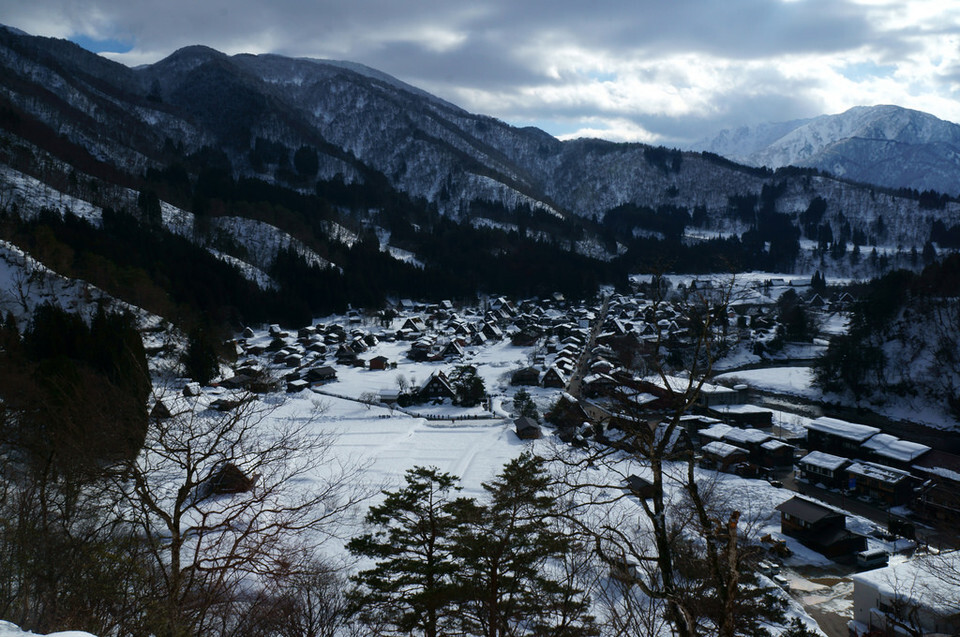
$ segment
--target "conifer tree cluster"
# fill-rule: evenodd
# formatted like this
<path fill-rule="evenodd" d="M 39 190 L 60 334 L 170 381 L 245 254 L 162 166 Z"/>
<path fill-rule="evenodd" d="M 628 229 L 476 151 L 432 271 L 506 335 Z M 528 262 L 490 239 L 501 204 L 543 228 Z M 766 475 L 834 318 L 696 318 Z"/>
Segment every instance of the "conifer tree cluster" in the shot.
<path fill-rule="evenodd" d="M 509 463 L 493 481 L 484 484 L 486 502 L 456 496 L 458 478 L 433 468 L 417 467 L 406 472 L 406 487 L 386 494 L 383 504 L 371 508 L 366 520 L 373 530 L 352 540 L 347 547 L 354 555 L 375 560 L 375 566 L 356 574 L 351 597 L 361 621 L 381 634 L 420 632 L 428 637 L 446 634 L 478 635 L 496 637 L 519 634 L 571 636 L 598 634 L 594 619 L 589 613 L 589 601 L 561 565 L 576 548 L 575 541 L 556 520 L 555 502 L 542 458 L 526 453 Z"/>

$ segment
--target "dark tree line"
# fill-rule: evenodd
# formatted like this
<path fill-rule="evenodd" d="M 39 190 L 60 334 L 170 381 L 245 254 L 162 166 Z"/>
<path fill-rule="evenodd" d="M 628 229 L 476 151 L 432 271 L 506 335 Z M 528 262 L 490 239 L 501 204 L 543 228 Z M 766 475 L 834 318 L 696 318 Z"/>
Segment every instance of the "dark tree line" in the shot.
<path fill-rule="evenodd" d="M 90 471 L 101 461 L 135 455 L 145 433 L 147 421 L 146 400 L 151 388 L 144 348 L 134 320 L 130 315 L 109 313 L 100 307 L 89 322 L 52 304 L 38 306 L 21 337 L 11 318 L 7 318 L 0 347 L 0 398 L 7 418 L 0 423 L 3 427 L 1 443 L 17 450 L 17 455 L 38 471 Z"/>
<path fill-rule="evenodd" d="M 129 460 L 141 449 L 147 428 L 146 399 L 150 389 L 145 353 L 134 320 L 128 315 L 107 313 L 101 307 L 89 321 L 51 305 L 39 305 L 22 335 L 9 315 L 0 331 L 0 616 L 45 632 L 68 625 L 93 627 L 84 620 L 95 614 L 122 616 L 113 602 L 130 594 L 121 583 L 121 574 L 127 567 L 122 557 L 129 547 L 123 538 L 98 539 L 103 524 L 98 515 L 112 505 L 96 482 L 105 464 Z"/>

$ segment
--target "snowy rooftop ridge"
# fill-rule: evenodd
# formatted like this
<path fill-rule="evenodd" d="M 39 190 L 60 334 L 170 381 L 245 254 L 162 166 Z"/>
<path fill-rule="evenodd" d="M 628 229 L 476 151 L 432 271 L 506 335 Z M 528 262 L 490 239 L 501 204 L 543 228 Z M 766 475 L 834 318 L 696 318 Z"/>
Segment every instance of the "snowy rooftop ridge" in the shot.
<path fill-rule="evenodd" d="M 879 433 L 882 431 L 878 428 L 866 425 L 852 423 L 834 418 L 824 416 L 818 418 L 805 426 L 810 430 L 814 430 L 851 440 L 862 442 Z"/>
<path fill-rule="evenodd" d="M 753 428 L 742 429 L 740 428 L 731 428 L 724 436 L 725 439 L 732 442 L 737 442 L 745 444 L 750 443 L 762 443 L 770 439 L 770 435 L 760 430 Z"/>
<path fill-rule="evenodd" d="M 866 462 L 855 462 L 845 469 L 851 474 L 891 483 L 897 483 L 910 478 L 911 473 L 901 470 L 876 463 Z"/>
<path fill-rule="evenodd" d="M 0 637 L 42 637 L 39 634 L 22 630 L 14 624 L 9 622 L 0 620 Z M 80 631 L 63 631 L 61 632 L 51 633 L 46 637 L 94 637 L 91 633 Z"/>
<path fill-rule="evenodd" d="M 930 450 L 931 447 L 918 443 L 902 440 L 894 436 L 882 433 L 878 433 L 863 443 L 863 447 L 871 450 L 878 455 L 900 461 L 907 462 L 913 461 Z"/>
<path fill-rule="evenodd" d="M 742 448 L 726 443 L 718 441 L 713 441 L 701 447 L 703 451 L 717 456 L 722 458 L 726 458 L 736 453 L 746 453 Z"/>
<path fill-rule="evenodd" d="M 849 462 L 849 459 L 818 451 L 812 451 L 798 461 L 800 463 L 833 471 L 840 469 L 843 465 Z"/>

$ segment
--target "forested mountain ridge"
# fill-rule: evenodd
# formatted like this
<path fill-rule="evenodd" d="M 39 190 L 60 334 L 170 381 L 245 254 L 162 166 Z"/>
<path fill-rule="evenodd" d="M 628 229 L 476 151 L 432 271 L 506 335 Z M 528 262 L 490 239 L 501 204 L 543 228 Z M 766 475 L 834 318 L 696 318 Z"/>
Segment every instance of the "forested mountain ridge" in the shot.
<path fill-rule="evenodd" d="M 939 193 L 885 190 L 840 180 L 810 169 L 767 170 L 738 165 L 713 154 L 585 139 L 562 142 L 537 129 L 512 127 L 496 119 L 471 113 L 377 71 L 356 64 L 260 55 L 226 55 L 202 46 L 187 47 L 154 64 L 130 69 L 68 43 L 0 28 L 0 160 L 4 165 L 1 203 L 19 224 L 3 236 L 46 261 L 68 246 L 74 259 L 61 258 L 61 271 L 74 277 L 100 276 L 96 284 L 119 290 L 124 278 L 90 266 L 82 257 L 95 244 L 97 254 L 116 266 L 136 269 L 180 303 L 203 303 L 203 298 L 157 261 L 156 238 L 169 232 L 185 264 L 220 260 L 205 272 L 234 266 L 234 276 L 256 284 L 261 292 L 245 293 L 246 282 L 207 282 L 241 297 L 215 309 L 218 318 L 266 318 L 253 307 L 285 308 L 292 317 L 353 305 L 377 305 L 388 295 L 469 296 L 478 292 L 587 294 L 601 283 L 619 284 L 631 272 L 671 269 L 698 271 L 742 268 L 865 273 L 906 265 L 930 242 L 930 249 L 960 246 L 960 203 Z M 96 232 L 40 214 L 83 208 L 85 222 L 115 235 L 110 241 L 95 241 Z M 872 260 L 858 258 L 860 248 L 881 247 Z M 50 222 L 57 243 L 51 245 L 41 227 Z M 284 302 L 260 299 L 274 293 Z M 334 290 L 318 300 L 317 290 Z"/>
<path fill-rule="evenodd" d="M 237 174 L 277 179 L 277 171 L 292 166 L 292 154 L 304 144 L 318 150 L 317 178 L 330 178 L 341 173 L 347 182 L 364 180 L 363 167 L 382 173 L 396 189 L 436 203 L 442 212 L 458 213 L 466 201 L 485 199 L 511 206 L 521 202 L 583 216 L 600 215 L 621 204 L 705 206 L 710 215 L 723 216 L 730 196 L 759 194 L 763 185 L 786 180 L 795 199 L 819 195 L 847 202 L 869 196 L 870 190 L 831 180 L 775 175 L 734 165 L 695 153 L 677 153 L 640 144 L 616 144 L 595 140 L 560 141 L 535 128 L 514 128 L 495 119 L 471 113 L 371 69 L 352 64 L 266 55 L 226 55 L 202 46 L 184 48 L 156 64 L 130 69 L 63 41 L 27 36 L 0 31 L 0 58 L 8 71 L 2 85 L 5 102 L 30 114 L 98 157 L 136 173 L 168 163 L 172 151 L 191 155 L 206 146 L 224 150 Z M 843 206 L 845 214 L 857 218 L 870 209 L 911 208 L 910 202 L 882 201 Z M 779 205 L 780 212 L 797 211 L 798 202 L 786 200 Z"/>

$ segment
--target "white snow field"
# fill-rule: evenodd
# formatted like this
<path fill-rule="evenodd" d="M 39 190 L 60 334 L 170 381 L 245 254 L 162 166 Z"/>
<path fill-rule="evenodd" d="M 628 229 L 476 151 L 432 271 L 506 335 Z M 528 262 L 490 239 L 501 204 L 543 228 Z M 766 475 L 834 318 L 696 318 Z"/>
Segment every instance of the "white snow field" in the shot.
<path fill-rule="evenodd" d="M 10 622 L 0 621 L 0 637 L 42 637 L 35 633 L 21 630 L 20 628 Z M 95 637 L 89 633 L 81 631 L 63 631 L 48 634 L 46 637 Z"/>

